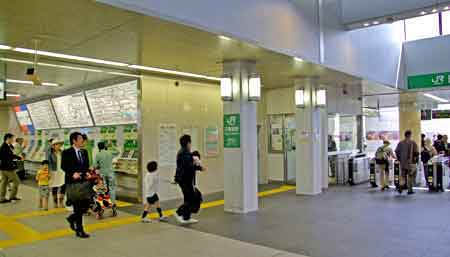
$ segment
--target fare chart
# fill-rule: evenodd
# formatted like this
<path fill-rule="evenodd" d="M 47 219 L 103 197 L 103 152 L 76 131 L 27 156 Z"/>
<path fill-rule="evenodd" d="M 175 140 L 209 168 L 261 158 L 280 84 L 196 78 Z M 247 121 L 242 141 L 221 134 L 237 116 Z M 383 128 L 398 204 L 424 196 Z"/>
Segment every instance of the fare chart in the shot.
<path fill-rule="evenodd" d="M 46 100 L 38 102 L 32 103 L 26 105 L 28 109 L 29 113 L 34 125 L 35 129 L 39 130 L 48 129 L 55 129 L 59 128 L 58 122 L 52 107 L 50 100 Z"/>
<path fill-rule="evenodd" d="M 137 123 L 137 99 L 138 95 L 137 80 L 106 87 L 90 90 L 85 92 L 87 100 L 88 100 L 96 126 L 103 126 L 121 124 L 132 124 Z"/>
<path fill-rule="evenodd" d="M 85 98 L 83 92 L 74 94 L 60 97 L 52 99 L 53 105 L 60 124 L 62 128 L 69 128 L 88 127 L 93 126 L 93 122 L 89 112 L 88 106 Z"/>

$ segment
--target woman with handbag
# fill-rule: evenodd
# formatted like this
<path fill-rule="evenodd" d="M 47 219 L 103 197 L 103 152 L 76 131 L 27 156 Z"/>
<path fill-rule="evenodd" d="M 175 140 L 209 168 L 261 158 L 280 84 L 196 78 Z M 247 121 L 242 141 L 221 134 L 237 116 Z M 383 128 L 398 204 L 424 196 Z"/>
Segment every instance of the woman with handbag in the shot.
<path fill-rule="evenodd" d="M 66 188 L 65 183 L 65 174 L 61 168 L 61 159 L 62 155 L 61 148 L 64 141 L 56 139 L 52 141 L 51 149 L 48 153 L 47 159 L 49 162 L 49 169 L 51 173 L 51 177 L 49 186 L 51 189 L 53 199 L 54 207 L 57 208 L 64 208 L 64 200 Z"/>

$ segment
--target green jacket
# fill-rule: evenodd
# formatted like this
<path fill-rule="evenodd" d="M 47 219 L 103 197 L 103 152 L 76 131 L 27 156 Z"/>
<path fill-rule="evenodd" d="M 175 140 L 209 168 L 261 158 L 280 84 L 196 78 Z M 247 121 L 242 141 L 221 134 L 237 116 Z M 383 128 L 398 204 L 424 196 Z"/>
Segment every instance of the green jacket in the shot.
<path fill-rule="evenodd" d="M 113 160 L 113 156 L 111 152 L 103 150 L 99 152 L 98 152 L 95 158 L 95 167 L 99 169 L 101 174 L 104 175 L 111 176 L 109 175 L 114 175 L 114 171 L 112 165 Z"/>

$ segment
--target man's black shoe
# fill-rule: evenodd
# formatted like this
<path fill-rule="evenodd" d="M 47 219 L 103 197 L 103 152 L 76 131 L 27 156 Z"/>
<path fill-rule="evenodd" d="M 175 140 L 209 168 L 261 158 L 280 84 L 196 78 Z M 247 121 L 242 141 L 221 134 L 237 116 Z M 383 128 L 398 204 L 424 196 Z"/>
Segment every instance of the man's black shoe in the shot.
<path fill-rule="evenodd" d="M 66 219 L 70 225 L 70 228 L 74 231 L 76 231 L 75 222 L 74 221 L 69 218 L 71 217 L 67 217 Z"/>
<path fill-rule="evenodd" d="M 408 194 L 409 195 L 415 194 L 415 192 L 411 191 L 409 191 Z"/>
<path fill-rule="evenodd" d="M 5 199 L 1 201 L 0 200 L 0 204 L 10 203 L 12 201 Z"/>
<path fill-rule="evenodd" d="M 91 236 L 83 231 L 81 232 L 77 232 L 76 235 L 77 237 L 82 238 L 88 238 Z"/>
<path fill-rule="evenodd" d="M 8 200 L 13 201 L 19 201 L 23 199 L 16 197 L 15 197 Z"/>

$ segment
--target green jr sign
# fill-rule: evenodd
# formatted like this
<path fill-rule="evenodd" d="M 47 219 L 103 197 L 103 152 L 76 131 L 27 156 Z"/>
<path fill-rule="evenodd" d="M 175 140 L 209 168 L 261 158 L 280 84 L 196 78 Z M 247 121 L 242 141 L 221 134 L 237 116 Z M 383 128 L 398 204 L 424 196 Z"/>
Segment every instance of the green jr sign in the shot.
<path fill-rule="evenodd" d="M 224 117 L 224 148 L 240 148 L 240 114 L 225 114 Z"/>
<path fill-rule="evenodd" d="M 450 86 L 450 72 L 445 73 L 428 74 L 424 75 L 409 76 L 408 79 L 408 89 L 419 89 Z"/>

